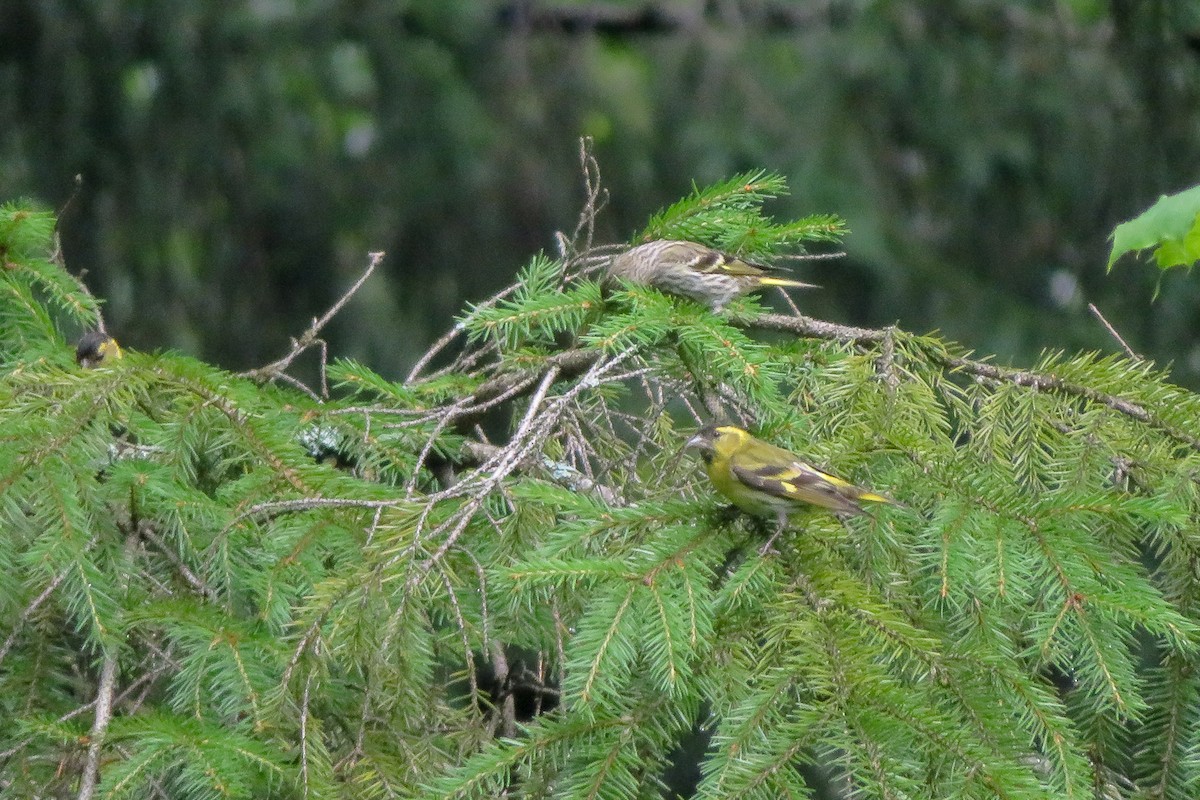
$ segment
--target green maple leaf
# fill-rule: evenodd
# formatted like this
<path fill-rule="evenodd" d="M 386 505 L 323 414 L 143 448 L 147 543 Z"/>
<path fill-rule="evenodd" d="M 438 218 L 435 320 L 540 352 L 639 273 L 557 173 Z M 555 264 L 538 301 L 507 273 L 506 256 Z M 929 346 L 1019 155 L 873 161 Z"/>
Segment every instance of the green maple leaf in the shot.
<path fill-rule="evenodd" d="M 1112 234 L 1113 244 L 1108 263 L 1108 272 L 1120 257 L 1129 252 L 1155 247 L 1154 256 L 1159 268 L 1163 270 L 1175 266 L 1191 267 L 1200 257 L 1200 185 L 1172 195 L 1164 195 L 1152 206 L 1136 218 L 1118 225 Z"/>

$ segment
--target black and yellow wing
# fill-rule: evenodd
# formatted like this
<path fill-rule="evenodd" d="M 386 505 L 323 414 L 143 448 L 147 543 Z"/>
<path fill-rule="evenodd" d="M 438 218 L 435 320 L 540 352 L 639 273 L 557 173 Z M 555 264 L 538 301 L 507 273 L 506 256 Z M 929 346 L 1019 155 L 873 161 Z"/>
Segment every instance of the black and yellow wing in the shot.
<path fill-rule="evenodd" d="M 862 511 L 857 501 L 869 494 L 848 482 L 797 461 L 782 465 L 771 464 L 752 466 L 740 465 L 734 457 L 731 467 L 734 476 L 747 487 L 775 498 L 779 501 L 776 508 L 807 503 L 842 512 L 857 512 Z"/>

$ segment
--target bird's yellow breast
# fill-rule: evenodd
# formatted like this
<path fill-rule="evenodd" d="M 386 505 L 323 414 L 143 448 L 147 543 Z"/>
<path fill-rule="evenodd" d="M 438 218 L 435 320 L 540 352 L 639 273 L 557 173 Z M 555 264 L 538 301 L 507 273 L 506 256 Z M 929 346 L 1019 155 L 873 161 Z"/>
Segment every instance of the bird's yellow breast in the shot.
<path fill-rule="evenodd" d="M 732 472 L 729 459 L 719 457 L 706 464 L 706 470 L 715 489 L 742 510 L 757 516 L 772 516 L 779 510 L 791 510 L 794 505 L 790 501 L 753 490 L 741 482 Z"/>

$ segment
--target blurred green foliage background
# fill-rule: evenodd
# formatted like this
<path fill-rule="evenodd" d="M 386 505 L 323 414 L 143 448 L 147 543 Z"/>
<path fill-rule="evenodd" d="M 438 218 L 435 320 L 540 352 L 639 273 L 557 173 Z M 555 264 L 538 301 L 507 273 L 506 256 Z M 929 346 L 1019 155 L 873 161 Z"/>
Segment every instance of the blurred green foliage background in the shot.
<path fill-rule="evenodd" d="M 358 357 L 397 377 L 463 306 L 505 285 L 536 250 L 553 248 L 553 231 L 573 229 L 583 197 L 577 138 L 591 135 L 611 199 L 601 216 L 598 242 L 630 240 L 652 212 L 701 185 L 759 166 L 788 175 L 793 192 L 770 209 L 779 218 L 834 211 L 849 220 L 848 258 L 804 265 L 799 275 L 826 288 L 801 296 L 806 312 L 848 323 L 939 330 L 981 352 L 1024 363 L 1044 348 L 1114 350 L 1116 345 L 1085 307 L 1094 301 L 1137 351 L 1174 365 L 1179 381 L 1200 385 L 1200 289 L 1184 271 L 1168 274 L 1154 305 L 1155 270 L 1127 259 L 1106 277 L 1107 234 L 1164 194 L 1200 181 L 1200 3 L 1160 0 L 822 0 L 407 0 L 248 0 L 201 4 L 182 0 L 6 0 L 0 30 L 0 198 L 30 197 L 59 210 L 66 261 L 104 299 L 109 328 L 127 345 L 142 349 L 175 347 L 235 369 L 264 364 L 335 299 L 365 266 L 369 249 L 389 252 L 383 269 L 328 331 L 333 353 Z"/>

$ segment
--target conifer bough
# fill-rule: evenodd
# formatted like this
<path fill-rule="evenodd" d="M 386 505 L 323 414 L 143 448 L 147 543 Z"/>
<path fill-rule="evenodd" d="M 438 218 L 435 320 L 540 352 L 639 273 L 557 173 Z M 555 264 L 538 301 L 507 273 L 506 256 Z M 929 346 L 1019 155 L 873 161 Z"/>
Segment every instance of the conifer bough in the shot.
<path fill-rule="evenodd" d="M 774 268 L 753 263 L 693 242 L 674 240 L 656 240 L 638 246 L 616 256 L 609 267 L 608 277 L 655 287 L 665 292 L 689 298 L 709 306 L 717 313 L 737 296 L 767 287 L 818 288 L 811 284 L 769 275 Z"/>

